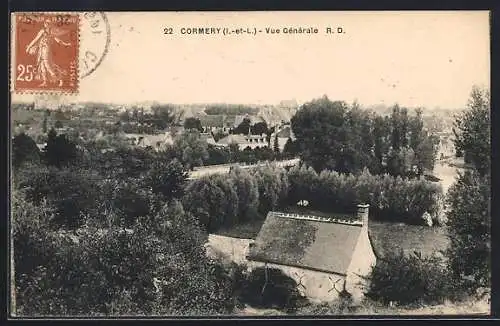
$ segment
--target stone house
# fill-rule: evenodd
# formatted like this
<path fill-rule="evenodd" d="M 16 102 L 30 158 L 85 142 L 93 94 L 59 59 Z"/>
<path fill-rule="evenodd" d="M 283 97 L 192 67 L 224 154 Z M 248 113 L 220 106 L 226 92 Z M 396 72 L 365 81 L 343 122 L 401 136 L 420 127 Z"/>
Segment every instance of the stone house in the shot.
<path fill-rule="evenodd" d="M 340 293 L 347 291 L 355 301 L 361 300 L 367 283 L 366 279 L 376 262 L 376 258 L 368 234 L 368 225 L 369 205 L 358 205 L 357 216 L 350 219 L 346 219 L 340 216 L 324 217 L 276 212 L 269 212 L 265 221 L 256 239 L 250 246 L 247 257 L 252 268 L 264 266 L 268 268 L 279 268 L 300 285 L 299 290 L 312 301 L 331 301 L 337 298 Z"/>

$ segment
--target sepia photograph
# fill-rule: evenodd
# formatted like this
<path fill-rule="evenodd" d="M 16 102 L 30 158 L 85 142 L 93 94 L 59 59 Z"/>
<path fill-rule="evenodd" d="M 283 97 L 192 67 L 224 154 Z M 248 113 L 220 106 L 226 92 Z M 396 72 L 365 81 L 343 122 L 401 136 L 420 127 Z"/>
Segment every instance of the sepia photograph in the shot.
<path fill-rule="evenodd" d="M 76 12 L 12 12 L 10 18 L 10 125 L 9 314 L 11 318 L 200 318 L 309 317 L 490 316 L 491 284 L 490 11 L 420 11 Z"/>

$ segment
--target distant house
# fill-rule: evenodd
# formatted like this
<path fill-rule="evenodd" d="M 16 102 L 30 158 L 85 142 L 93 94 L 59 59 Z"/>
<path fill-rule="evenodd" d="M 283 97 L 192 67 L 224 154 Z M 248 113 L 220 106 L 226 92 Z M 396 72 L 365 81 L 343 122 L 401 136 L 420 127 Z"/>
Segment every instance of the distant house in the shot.
<path fill-rule="evenodd" d="M 211 133 L 201 133 L 200 136 L 200 138 L 204 140 L 210 145 L 216 145 L 216 142 L 214 138 Z"/>
<path fill-rule="evenodd" d="M 234 116 L 233 128 L 235 128 L 239 126 L 244 120 L 245 119 L 249 119 L 250 121 L 250 125 L 253 125 L 257 123 L 264 122 L 266 121 L 260 116 L 258 116 L 246 114 L 244 115 L 238 115 Z"/>
<path fill-rule="evenodd" d="M 265 134 L 259 135 L 247 135 L 233 134 L 225 137 L 219 140 L 216 145 L 220 146 L 225 147 L 231 144 L 236 144 L 241 151 L 248 147 L 252 149 L 266 147 L 270 147 L 267 141 L 267 137 Z"/>
<path fill-rule="evenodd" d="M 130 145 L 141 147 L 151 147 L 157 150 L 162 150 L 165 146 L 173 144 L 173 139 L 170 133 L 166 131 L 166 133 L 154 135 L 152 134 L 136 134 L 128 133 L 130 134 L 125 134 L 125 138 L 129 141 Z"/>
<path fill-rule="evenodd" d="M 280 152 L 283 152 L 285 146 L 288 140 L 289 139 L 290 139 L 294 140 L 295 138 L 292 131 L 290 126 L 285 126 L 280 129 L 279 129 L 277 133 L 273 133 L 271 137 L 271 143 L 274 144 L 274 140 L 277 135 L 278 141 L 278 145 Z"/>
<path fill-rule="evenodd" d="M 349 293 L 353 299 L 358 300 L 362 298 L 366 284 L 366 277 L 371 271 L 371 267 L 375 265 L 376 258 L 368 236 L 368 223 L 369 205 L 358 205 L 357 216 L 350 219 L 340 216 L 324 217 L 274 212 L 269 212 L 265 221 L 254 243 L 250 244 L 247 258 L 251 263 L 253 268 L 263 266 L 270 268 L 279 268 L 298 283 L 303 294 L 313 300 L 322 301 L 330 301 L 336 299 L 340 293 Z"/>

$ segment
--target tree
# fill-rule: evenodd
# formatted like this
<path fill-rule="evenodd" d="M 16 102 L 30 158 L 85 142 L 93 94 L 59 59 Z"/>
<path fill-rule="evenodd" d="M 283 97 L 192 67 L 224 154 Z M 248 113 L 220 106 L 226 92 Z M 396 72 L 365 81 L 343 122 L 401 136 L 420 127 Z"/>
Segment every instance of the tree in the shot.
<path fill-rule="evenodd" d="M 238 215 L 238 197 L 231 180 L 217 175 L 214 175 L 194 180 L 187 185 L 185 195 L 182 200 L 184 205 L 189 212 L 198 219 L 201 225 L 209 232 L 213 232 L 224 226 L 234 225 L 235 219 Z"/>
<path fill-rule="evenodd" d="M 456 280 L 467 290 L 472 292 L 480 287 L 490 288 L 491 270 L 491 207 L 490 180 L 489 176 L 482 176 L 477 172 L 473 170 L 460 174 L 457 182 L 451 187 L 448 193 L 448 201 L 450 208 L 448 215 L 448 224 L 450 244 L 447 254 L 449 258 L 451 269 Z"/>
<path fill-rule="evenodd" d="M 374 155 L 375 159 L 373 165 L 372 163 L 371 170 L 375 173 L 382 173 L 385 171 L 384 160 L 388 151 L 387 138 L 386 140 L 387 128 L 387 120 L 380 116 L 376 116 L 374 120 L 374 126 L 373 133 L 374 141 Z"/>
<path fill-rule="evenodd" d="M 201 122 L 198 118 L 190 117 L 186 119 L 184 123 L 184 128 L 187 129 L 195 129 L 201 132 L 203 131 L 203 126 L 202 128 Z"/>
<path fill-rule="evenodd" d="M 282 168 L 267 164 L 267 165 L 256 168 L 254 173 L 259 191 L 259 212 L 262 216 L 266 216 L 268 212 L 284 205 L 288 194 L 289 184 L 287 175 L 285 170 Z"/>
<path fill-rule="evenodd" d="M 56 132 L 53 128 L 48 132 L 48 137 L 47 144 L 44 149 L 44 154 L 47 164 L 50 165 L 55 166 L 59 168 L 67 165 L 75 161 L 78 155 L 78 151 L 75 144 L 67 139 L 66 135 L 62 134 L 58 136 Z"/>
<path fill-rule="evenodd" d="M 293 130 L 296 136 L 301 158 L 305 162 L 313 167 L 317 172 L 326 169 L 335 170 L 343 172 L 354 172 L 349 170 L 354 160 L 352 156 L 356 151 L 356 145 L 350 143 L 349 135 L 350 131 L 346 121 L 346 117 L 348 108 L 346 103 L 338 101 L 332 102 L 326 97 L 306 103 L 294 116 L 291 120 Z"/>
<path fill-rule="evenodd" d="M 259 192 L 257 183 L 254 177 L 249 174 L 249 172 L 237 167 L 230 172 L 230 178 L 232 178 L 238 198 L 238 216 L 240 221 L 249 221 L 253 220 L 257 216 L 257 212 L 259 205 Z"/>
<path fill-rule="evenodd" d="M 12 143 L 12 164 L 14 168 L 18 168 L 20 166 L 25 162 L 40 163 L 40 152 L 35 142 L 32 138 L 28 136 L 24 133 L 21 133 L 13 138 Z"/>
<path fill-rule="evenodd" d="M 55 128 L 62 128 L 63 126 L 62 122 L 60 121 L 62 120 L 57 120 L 54 125 Z"/>
<path fill-rule="evenodd" d="M 163 161 L 159 160 L 154 161 L 153 165 L 146 175 L 146 184 L 152 188 L 153 193 L 157 193 L 162 195 L 164 199 L 171 200 L 175 198 L 179 199 L 183 196 L 184 184 L 187 178 L 187 174 L 182 164 L 176 159 L 174 159 L 167 163 Z"/>
<path fill-rule="evenodd" d="M 448 192 L 448 201 L 450 209 L 447 214 L 450 240 L 450 246 L 447 253 L 453 275 L 463 289 L 472 292 L 480 287 L 489 288 L 491 280 L 491 192 L 490 170 L 491 166 L 490 123 L 489 111 L 490 107 L 488 92 L 474 87 L 471 93 L 471 97 L 466 111 L 456 118 L 454 132 L 456 136 L 455 143 L 456 148 L 464 153 L 467 161 L 471 163 L 472 168 L 460 174 L 455 184 L 451 186 Z"/>
<path fill-rule="evenodd" d="M 290 138 L 289 137 L 287 141 L 285 144 L 283 151 L 284 155 L 288 156 L 289 157 L 295 157 L 299 152 L 298 148 L 297 143 Z"/>
<path fill-rule="evenodd" d="M 466 163 L 472 164 L 479 173 L 483 175 L 489 173 L 491 165 L 491 159 L 490 155 L 491 151 L 490 110 L 490 106 L 489 91 L 474 87 L 471 93 L 468 105 L 466 110 L 456 118 L 453 130 L 455 137 L 454 143 L 458 152 L 462 152 Z"/>
<path fill-rule="evenodd" d="M 251 127 L 251 133 L 254 135 L 258 135 L 267 134 L 268 132 L 268 127 L 266 122 L 258 122 L 252 126 Z"/>
<path fill-rule="evenodd" d="M 179 117 L 176 113 L 176 110 L 174 106 L 167 104 L 166 105 L 160 104 L 155 104 L 151 106 L 152 116 L 150 119 L 152 124 L 157 128 L 164 129 L 168 126 L 176 123 Z M 137 120 L 141 119 L 141 114 L 138 110 L 134 110 L 134 117 Z"/>
<path fill-rule="evenodd" d="M 45 201 L 54 209 L 54 216 L 53 220 L 58 226 L 73 227 L 78 227 L 83 223 L 86 215 L 97 215 L 98 208 L 96 207 L 101 195 L 98 182 L 98 175 L 93 171 L 71 168 L 58 168 L 52 167 L 41 166 L 26 169 L 16 173 L 16 187 L 19 189 L 25 189 L 26 199 L 38 205 Z"/>
<path fill-rule="evenodd" d="M 278 139 L 278 135 L 276 134 L 274 138 L 273 149 L 276 155 L 279 155 L 280 151 Z"/>
<path fill-rule="evenodd" d="M 208 160 L 207 142 L 201 139 L 199 131 L 191 129 L 184 132 L 176 137 L 173 145 L 178 157 L 180 158 L 184 166 L 189 169 L 193 169 L 194 167 L 203 165 L 204 160 Z"/>
<path fill-rule="evenodd" d="M 50 113 L 50 112 L 47 111 L 49 110 L 45 111 L 44 110 L 44 115 L 42 125 L 42 129 L 43 133 L 47 133 L 47 123 L 48 117 Z"/>
<path fill-rule="evenodd" d="M 242 122 L 234 129 L 233 130 L 233 134 L 244 134 L 246 135 L 250 133 L 251 129 L 251 120 L 248 118 L 244 118 Z"/>

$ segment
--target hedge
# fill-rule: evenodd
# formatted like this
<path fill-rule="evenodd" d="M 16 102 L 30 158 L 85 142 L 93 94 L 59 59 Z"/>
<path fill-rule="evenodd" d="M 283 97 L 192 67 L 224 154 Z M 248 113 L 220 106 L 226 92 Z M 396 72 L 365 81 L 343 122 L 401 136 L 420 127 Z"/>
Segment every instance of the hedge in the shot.
<path fill-rule="evenodd" d="M 440 202 L 444 196 L 440 185 L 423 179 L 404 179 L 400 177 L 394 177 L 387 175 L 371 175 L 366 169 L 360 174 L 343 174 L 333 171 L 323 171 L 318 174 L 312 168 L 298 167 L 290 170 L 288 176 L 290 187 L 288 197 L 289 204 L 294 205 L 301 200 L 307 200 L 311 209 L 328 212 L 345 213 L 353 213 L 359 203 L 370 203 L 370 214 L 380 219 L 405 222 L 413 221 L 421 218 L 424 212 L 429 212 L 435 220 L 439 213 Z"/>

